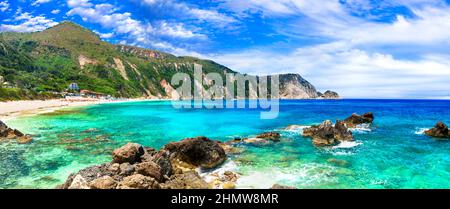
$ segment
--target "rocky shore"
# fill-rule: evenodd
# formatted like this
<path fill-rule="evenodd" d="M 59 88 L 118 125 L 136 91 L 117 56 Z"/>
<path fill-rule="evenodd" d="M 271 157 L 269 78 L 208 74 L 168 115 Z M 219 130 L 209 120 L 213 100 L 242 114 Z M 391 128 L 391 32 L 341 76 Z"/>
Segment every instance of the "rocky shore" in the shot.
<path fill-rule="evenodd" d="M 1 121 L 0 122 L 0 141 L 7 140 L 14 140 L 18 143 L 22 144 L 26 144 L 32 141 L 32 137 L 29 135 L 24 134 L 20 131 L 19 130 L 8 127 L 6 124 Z"/>
<path fill-rule="evenodd" d="M 234 188 L 238 175 L 230 171 L 226 171 L 221 175 L 216 175 L 217 178 L 208 183 L 199 175 L 198 170 L 205 169 L 213 169 L 219 166 L 227 159 L 227 155 L 223 147 L 227 145 L 211 140 L 205 137 L 198 137 L 185 139 L 181 141 L 167 144 L 161 150 L 157 150 L 134 143 L 129 143 L 113 151 L 112 156 L 112 162 L 83 169 L 76 173 L 70 175 L 64 184 L 56 187 L 62 189 L 197 189 L 220 188 Z"/>

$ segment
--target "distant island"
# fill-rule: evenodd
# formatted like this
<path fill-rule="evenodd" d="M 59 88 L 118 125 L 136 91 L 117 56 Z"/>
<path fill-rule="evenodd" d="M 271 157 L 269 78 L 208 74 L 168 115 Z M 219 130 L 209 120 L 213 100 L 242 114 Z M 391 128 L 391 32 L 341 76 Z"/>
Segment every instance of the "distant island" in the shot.
<path fill-rule="evenodd" d="M 167 53 L 130 46 L 112 44 L 102 41 L 97 34 L 72 22 L 66 21 L 41 32 L 27 33 L 0 33 L 0 101 L 61 98 L 65 97 L 74 91 L 69 86 L 76 85 L 76 91 L 82 95 L 121 98 L 171 99 L 171 93 L 175 88 L 169 84 L 174 73 L 182 72 L 192 75 L 192 67 L 194 63 L 202 65 L 205 73 L 215 72 L 223 76 L 227 73 L 238 73 L 226 67 L 212 61 L 191 57 L 178 57 Z M 280 79 L 280 98 L 285 99 L 336 99 L 340 96 L 333 91 L 318 92 L 314 86 L 298 74 L 281 74 Z"/>

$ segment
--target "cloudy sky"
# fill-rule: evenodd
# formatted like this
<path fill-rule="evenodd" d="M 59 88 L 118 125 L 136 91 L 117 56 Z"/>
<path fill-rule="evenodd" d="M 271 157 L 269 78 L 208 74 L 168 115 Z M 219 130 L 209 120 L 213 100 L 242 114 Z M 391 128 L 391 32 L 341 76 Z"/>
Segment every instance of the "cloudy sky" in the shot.
<path fill-rule="evenodd" d="M 333 89 L 346 98 L 411 98 L 450 99 L 450 0 L 267 0 L 65 0 L 0 0 L 0 31 L 32 32 L 43 30 L 65 20 L 71 20 L 96 32 L 105 41 L 139 46 L 168 52 L 178 55 L 189 55 L 212 59 L 237 71 L 252 74 L 299 73 L 321 90 Z"/>

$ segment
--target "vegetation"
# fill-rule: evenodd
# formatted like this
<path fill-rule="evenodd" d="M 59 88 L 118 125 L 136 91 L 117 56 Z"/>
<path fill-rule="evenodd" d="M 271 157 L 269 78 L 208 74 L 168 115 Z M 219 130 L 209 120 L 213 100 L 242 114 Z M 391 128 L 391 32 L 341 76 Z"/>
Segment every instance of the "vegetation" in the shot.
<path fill-rule="evenodd" d="M 70 83 L 78 83 L 81 89 L 85 89 L 118 97 L 165 96 L 165 91 L 159 83 L 163 80 L 170 81 L 174 73 L 183 72 L 192 75 L 194 63 L 202 64 L 204 73 L 216 72 L 222 75 L 226 72 L 232 72 L 231 70 L 214 62 L 191 57 L 178 57 L 161 52 L 133 47 L 115 45 L 104 42 L 94 33 L 82 27 L 71 22 L 64 22 L 56 26 L 41 32 L 29 33 L 0 33 L 0 75 L 8 85 L 0 84 L 0 100 L 41 99 L 59 97 L 56 93 L 65 91 Z M 80 56 L 89 60 L 83 65 L 80 61 Z M 120 59 L 121 65 L 115 62 Z M 124 78 L 122 70 L 124 70 L 126 76 Z"/>

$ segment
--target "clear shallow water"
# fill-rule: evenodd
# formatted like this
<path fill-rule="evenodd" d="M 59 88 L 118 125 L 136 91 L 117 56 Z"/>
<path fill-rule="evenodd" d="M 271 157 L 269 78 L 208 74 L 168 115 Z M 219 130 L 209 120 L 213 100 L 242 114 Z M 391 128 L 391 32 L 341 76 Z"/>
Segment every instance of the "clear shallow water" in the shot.
<path fill-rule="evenodd" d="M 69 174 L 87 166 L 110 161 L 110 154 L 113 149 L 131 141 L 158 148 L 169 142 L 202 135 L 218 140 L 224 141 L 239 137 L 246 137 L 273 130 L 278 130 L 292 124 L 308 126 L 319 123 L 327 119 L 343 119 L 355 112 L 362 113 L 372 111 L 375 115 L 375 123 L 370 129 L 362 128 L 354 131 L 355 142 L 343 144 L 332 148 L 315 148 L 309 139 L 301 137 L 299 131 L 281 131 L 283 141 L 262 146 L 250 145 L 241 145 L 246 151 L 239 155 L 231 156 L 224 169 L 239 171 L 242 175 L 237 185 L 242 188 L 267 188 L 276 183 L 304 188 L 450 188 L 450 142 L 434 140 L 422 134 L 423 129 L 431 127 L 440 119 L 450 125 L 450 101 L 386 100 L 292 100 L 281 102 L 279 118 L 272 120 L 260 120 L 260 110 L 252 109 L 173 109 L 170 102 L 142 102 L 98 105 L 79 108 L 65 109 L 52 113 L 9 120 L 8 125 L 32 134 L 37 134 L 33 143 L 25 145 L 6 143 L 0 143 L 0 188 L 52 188 L 56 185 L 62 183 Z"/>

